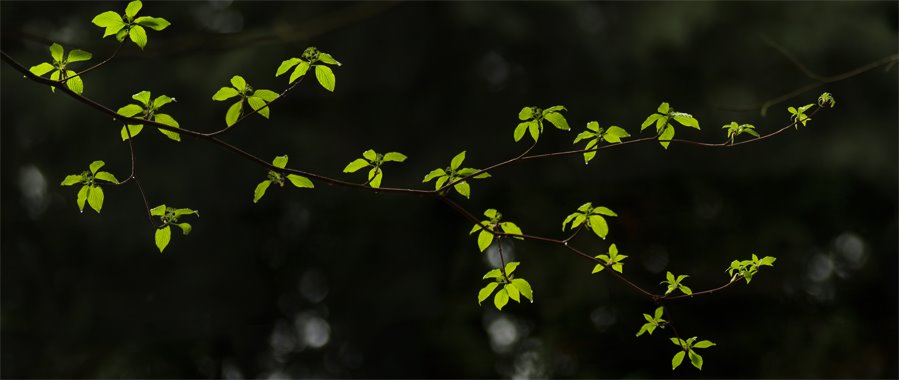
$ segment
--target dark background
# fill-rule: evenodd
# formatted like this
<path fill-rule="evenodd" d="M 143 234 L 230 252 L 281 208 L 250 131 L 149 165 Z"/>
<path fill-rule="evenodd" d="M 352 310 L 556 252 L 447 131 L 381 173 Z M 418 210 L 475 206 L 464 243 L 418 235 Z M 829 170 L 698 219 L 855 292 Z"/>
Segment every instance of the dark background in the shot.
<path fill-rule="evenodd" d="M 579 156 L 520 163 L 473 184 L 472 199 L 459 201 L 475 214 L 495 207 L 529 233 L 561 238 L 560 220 L 587 200 L 616 210 L 608 241 L 580 235 L 572 244 L 597 255 L 614 241 L 626 255 L 625 275 L 656 292 L 666 270 L 692 275 L 686 282 L 696 291 L 724 284 L 728 262 L 755 254 L 777 256 L 775 268 L 765 268 L 751 284 L 670 305 L 681 335 L 713 340 L 700 373 L 686 363 L 672 374 L 669 360 L 676 351 L 664 329 L 638 339 L 633 337 L 654 304 L 607 275 L 590 275 L 591 265 L 562 249 L 537 242 L 516 242 L 507 248 L 535 289 L 535 304 L 512 304 L 502 312 L 475 302 L 490 264 L 467 233 L 471 224 L 436 199 L 362 192 L 318 183 L 314 191 L 272 187 L 258 205 L 251 202 L 254 188 L 267 171 L 212 144 L 186 137 L 177 144 L 148 128 L 136 139 L 137 169 L 151 202 L 201 210 L 189 237 L 177 233 L 163 255 L 158 252 L 136 187 L 107 188 L 103 214 L 77 212 L 74 187 L 58 186 L 66 174 L 79 172 L 97 158 L 122 179 L 130 168 L 128 149 L 111 118 L 2 67 L 2 349 L 2 377 L 128 378 L 337 377 L 714 377 L 840 378 L 897 377 L 897 73 L 883 67 L 802 93 L 759 114 L 760 103 L 814 82 L 774 46 L 781 46 L 819 76 L 837 75 L 897 52 L 897 2 L 430 3 L 146 2 L 140 14 L 167 18 L 173 25 L 163 32 L 151 31 L 143 53 L 130 42 L 109 65 L 85 76 L 85 95 L 116 110 L 142 89 L 179 99 L 163 109 L 187 128 L 206 132 L 223 128 L 226 104 L 209 98 L 236 73 L 257 88 L 284 89 L 288 78 L 272 76 L 280 63 L 313 44 L 342 61 L 333 95 L 308 79 L 274 108 L 269 121 L 253 116 L 224 138 L 266 159 L 289 153 L 291 167 L 362 182 L 363 174 L 343 175 L 340 170 L 365 149 L 404 152 L 409 161 L 387 167 L 383 186 L 419 187 L 422 176 L 467 149 L 466 166 L 482 167 L 517 154 L 525 145 L 511 140 L 520 107 L 565 104 L 573 133 L 547 129 L 535 152 L 563 151 L 588 121 L 621 126 L 637 137 L 640 123 L 663 101 L 698 118 L 703 131 L 679 129 L 678 137 L 717 142 L 725 138 L 720 126 L 737 119 L 767 133 L 790 123 L 786 107 L 812 103 L 823 90 L 834 93 L 838 107 L 817 113 L 808 126 L 762 142 L 726 149 L 648 143 L 601 151 L 588 167 Z M 123 11 L 125 3 L 2 2 L 2 49 L 27 66 L 48 60 L 51 41 L 95 53 L 83 68 L 110 55 L 116 44 L 89 20 L 104 10 Z"/>

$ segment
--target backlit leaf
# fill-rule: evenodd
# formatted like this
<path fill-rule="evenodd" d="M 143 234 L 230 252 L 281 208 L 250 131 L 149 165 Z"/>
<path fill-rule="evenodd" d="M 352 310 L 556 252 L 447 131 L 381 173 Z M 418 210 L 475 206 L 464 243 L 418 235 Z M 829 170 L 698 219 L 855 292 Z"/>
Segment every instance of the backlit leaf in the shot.
<path fill-rule="evenodd" d="M 92 186 L 89 191 L 87 199 L 88 204 L 98 213 L 101 211 L 104 199 L 104 193 L 101 187 L 97 186 Z"/>
<path fill-rule="evenodd" d="M 163 18 L 152 17 L 148 16 L 143 16 L 135 19 L 134 22 L 144 27 L 152 29 L 156 31 L 162 31 L 172 23 Z"/>
<path fill-rule="evenodd" d="M 483 230 L 479 233 L 477 241 L 479 249 L 482 252 L 491 245 L 492 241 L 493 241 L 494 235 L 490 232 L 486 230 Z"/>
<path fill-rule="evenodd" d="M 147 37 L 145 29 L 139 25 L 135 25 L 130 28 L 128 35 L 131 40 L 142 49 L 144 48 L 147 43 Z"/>
<path fill-rule="evenodd" d="M 306 177 L 294 174 L 287 174 L 287 178 L 295 187 L 302 188 L 314 188 L 314 184 Z"/>
<path fill-rule="evenodd" d="M 261 182 L 255 187 L 254 194 L 253 203 L 257 203 L 260 198 L 264 195 L 267 189 L 270 185 L 272 181 L 266 180 Z"/>
<path fill-rule="evenodd" d="M 335 87 L 335 83 L 336 79 L 331 68 L 323 65 L 315 65 L 315 71 L 316 77 L 321 86 L 329 91 L 333 92 Z"/>
<path fill-rule="evenodd" d="M 357 171 L 362 168 L 369 166 L 369 162 L 363 159 L 359 158 L 351 162 L 344 168 L 343 172 L 346 173 L 352 173 Z"/>
<path fill-rule="evenodd" d="M 38 76 L 41 76 L 55 69 L 55 65 L 54 67 L 51 63 L 44 62 L 29 68 L 30 72 Z"/>
<path fill-rule="evenodd" d="M 155 244 L 161 253 L 167 246 L 170 240 L 171 236 L 171 231 L 170 226 L 166 226 L 156 230 L 155 235 Z"/>
<path fill-rule="evenodd" d="M 485 286 L 479 291 L 478 298 L 479 305 L 490 296 L 499 284 L 499 283 L 495 282 L 491 282 Z"/>

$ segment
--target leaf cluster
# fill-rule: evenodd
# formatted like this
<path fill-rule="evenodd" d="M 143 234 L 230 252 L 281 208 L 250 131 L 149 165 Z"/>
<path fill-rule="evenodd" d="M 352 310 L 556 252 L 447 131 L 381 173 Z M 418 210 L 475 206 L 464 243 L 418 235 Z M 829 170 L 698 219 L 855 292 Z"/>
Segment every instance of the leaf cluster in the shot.
<path fill-rule="evenodd" d="M 801 106 L 797 108 L 795 107 L 788 107 L 788 111 L 791 115 L 791 120 L 794 124 L 797 130 L 800 123 L 802 126 L 806 126 L 807 122 L 811 120 L 811 118 L 805 114 L 807 110 L 814 106 L 814 104 L 806 104 L 808 105 Z"/>
<path fill-rule="evenodd" d="M 590 201 L 578 207 L 576 211 L 565 218 L 562 225 L 563 232 L 570 223 L 569 229 L 577 228 L 586 222 L 586 226 L 590 228 L 600 238 L 605 239 L 609 231 L 608 224 L 603 216 L 617 217 L 616 213 L 608 208 L 603 206 L 594 207 Z"/>
<path fill-rule="evenodd" d="M 733 260 L 727 270 L 726 270 L 733 281 L 737 279 L 737 276 L 744 278 L 748 284 L 761 266 L 772 266 L 776 259 L 775 257 L 769 256 L 759 259 L 756 254 L 752 254 L 752 258 L 749 260 Z"/>
<path fill-rule="evenodd" d="M 171 102 L 176 102 L 175 98 L 164 95 L 161 95 L 151 100 L 151 91 L 142 91 L 133 95 L 132 99 L 136 100 L 141 104 L 129 104 L 118 109 L 117 113 L 123 116 L 140 118 L 146 120 L 150 120 L 176 128 L 180 128 L 179 124 L 171 115 L 158 112 L 161 107 Z M 120 132 L 123 141 L 127 140 L 130 136 L 132 138 L 139 134 L 143 128 L 143 124 L 136 124 L 123 126 Z M 176 141 L 180 141 L 180 134 L 178 133 L 158 128 L 158 131 L 170 139 Z"/>
<path fill-rule="evenodd" d="M 667 102 L 663 102 L 657 109 L 657 112 L 650 115 L 641 125 L 641 131 L 654 124 L 658 135 L 658 139 L 662 147 L 666 149 L 675 135 L 675 129 L 671 123 L 671 119 L 685 126 L 700 130 L 699 122 L 690 114 L 675 111 Z"/>
<path fill-rule="evenodd" d="M 157 228 L 155 232 L 155 243 L 161 254 L 169 243 L 171 238 L 171 224 L 179 227 L 184 235 L 188 235 L 191 231 L 192 227 L 189 223 L 183 222 L 179 222 L 180 217 L 193 214 L 199 217 L 198 211 L 187 208 L 176 208 L 168 207 L 164 204 L 155 207 L 150 210 L 150 215 L 158 217 L 161 223 Z"/>
<path fill-rule="evenodd" d="M 663 306 L 659 306 L 654 310 L 654 315 L 650 316 L 649 314 L 643 314 L 644 318 L 647 322 L 641 326 L 640 330 L 636 334 L 637 338 L 645 333 L 649 333 L 651 335 L 657 327 L 662 328 L 667 324 L 667 321 L 662 318 L 663 314 L 664 308 Z"/>
<path fill-rule="evenodd" d="M 249 104 L 251 109 L 267 119 L 270 117 L 270 110 L 267 104 L 278 98 L 279 95 L 275 92 L 267 89 L 259 89 L 255 90 L 249 86 L 243 77 L 236 75 L 230 79 L 231 87 L 222 87 L 212 96 L 212 100 L 219 101 L 223 101 L 238 97 L 240 98 L 229 107 L 226 113 L 225 119 L 227 127 L 234 125 L 242 114 L 244 109 L 244 103 Z"/>
<path fill-rule="evenodd" d="M 592 272 L 594 274 L 602 271 L 607 266 L 611 267 L 616 272 L 623 273 L 623 260 L 629 256 L 625 255 L 619 255 L 616 244 L 612 243 L 608 249 L 608 254 L 602 254 L 594 256 L 605 264 L 596 264 Z"/>
<path fill-rule="evenodd" d="M 370 149 L 363 152 L 363 157 L 355 159 L 346 166 L 343 171 L 345 173 L 353 173 L 363 168 L 370 167 L 367 184 L 373 188 L 379 188 L 381 184 L 383 173 L 381 166 L 386 162 L 403 162 L 408 158 L 404 154 L 397 152 L 389 152 L 385 154 L 380 154 Z"/>
<path fill-rule="evenodd" d="M 284 60 L 278 68 L 275 75 L 276 77 L 284 74 L 293 67 L 293 71 L 289 78 L 289 83 L 293 83 L 298 79 L 304 76 L 310 68 L 314 67 L 316 77 L 320 85 L 327 90 L 333 92 L 335 88 L 336 80 L 332 70 L 328 65 L 332 65 L 341 66 L 341 63 L 334 59 L 330 54 L 320 51 L 315 47 L 308 47 L 304 51 L 300 58 L 291 58 Z"/>
<path fill-rule="evenodd" d="M 679 290 L 683 293 L 687 295 L 692 295 L 692 290 L 688 287 L 680 283 L 686 278 L 690 276 L 686 275 L 682 275 L 676 276 L 669 271 L 668 271 L 666 275 L 666 280 L 661 282 L 661 284 L 666 284 L 668 285 L 667 289 L 665 293 L 666 296 L 670 294 L 675 290 Z"/>
<path fill-rule="evenodd" d="M 744 133 L 751 135 L 757 138 L 761 136 L 756 131 L 754 126 L 750 124 L 739 124 L 734 121 L 722 127 L 722 129 L 727 129 L 727 137 L 733 145 L 736 137 Z"/>
<path fill-rule="evenodd" d="M 513 135 L 515 142 L 520 141 L 524 135 L 526 130 L 535 142 L 536 143 L 543 131 L 544 121 L 548 121 L 558 129 L 568 131 L 570 128 L 561 111 L 568 111 L 564 106 L 559 105 L 543 109 L 536 107 L 523 107 L 520 111 L 518 115 L 520 122 L 515 129 Z"/>
<path fill-rule="evenodd" d="M 78 192 L 76 200 L 80 212 L 83 212 L 85 201 L 98 213 L 101 211 L 105 196 L 101 185 L 103 181 L 114 184 L 118 184 L 119 182 L 112 173 L 98 170 L 106 164 L 102 161 L 97 160 L 91 163 L 88 170 L 78 174 L 67 175 L 61 183 L 61 186 L 70 186 L 78 184 L 83 184 Z"/>
<path fill-rule="evenodd" d="M 683 349 L 675 354 L 672 359 L 672 370 L 676 369 L 682 362 L 685 356 L 689 356 L 692 365 L 700 370 L 702 369 L 703 359 L 700 355 L 696 353 L 694 349 L 705 348 L 715 346 L 716 344 L 708 340 L 696 342 L 697 337 L 693 337 L 686 340 L 675 337 L 670 338 L 671 342 Z"/>
<path fill-rule="evenodd" d="M 491 279 L 492 281 L 485 286 L 479 291 L 478 298 L 479 305 L 491 295 L 498 287 L 502 286 L 500 290 L 494 295 L 494 305 L 499 311 L 507 304 L 510 299 L 520 303 L 521 295 L 533 302 L 533 292 L 530 284 L 524 279 L 514 277 L 513 273 L 520 263 L 518 262 L 508 262 L 503 269 L 498 268 L 493 269 L 484 275 L 482 279 Z"/>
<path fill-rule="evenodd" d="M 598 122 L 592 121 L 587 123 L 586 128 L 587 130 L 577 135 L 573 143 L 576 144 L 583 140 L 588 140 L 584 150 L 589 150 L 595 148 L 601 140 L 610 143 L 621 143 L 621 138 L 631 137 L 624 129 L 617 126 L 611 126 L 607 129 L 599 127 Z M 596 156 L 596 149 L 582 153 L 584 154 L 585 164 L 587 164 Z"/>
<path fill-rule="evenodd" d="M 314 188 L 314 184 L 306 177 L 294 174 L 283 175 L 285 174 L 269 169 L 267 179 L 260 182 L 255 188 L 253 202 L 257 203 L 261 198 L 272 183 L 274 183 L 281 187 L 285 186 L 285 179 L 298 188 Z M 283 156 L 278 156 L 272 161 L 272 165 L 281 169 L 285 168 L 288 161 L 288 155 L 281 155 Z"/>
<path fill-rule="evenodd" d="M 483 252 L 493 242 L 495 234 L 508 234 L 517 239 L 522 240 L 520 236 L 517 237 L 513 235 L 522 235 L 522 231 L 515 223 L 508 221 L 501 222 L 502 214 L 494 209 L 489 209 L 484 212 L 484 216 L 490 218 L 482 221 L 478 224 L 475 224 L 470 231 L 470 235 L 480 231 L 478 235 L 477 242 L 480 251 Z"/>
<path fill-rule="evenodd" d="M 158 31 L 162 31 L 172 23 L 163 18 L 147 16 L 136 17 L 137 13 L 142 9 L 142 1 L 136 0 L 128 3 L 123 14 L 119 14 L 113 11 L 107 11 L 97 15 L 92 19 L 92 23 L 99 27 L 105 28 L 103 38 L 112 35 L 120 42 L 124 41 L 126 35 L 133 42 L 142 49 L 146 46 L 148 40 L 145 28 L 149 28 Z"/>
<path fill-rule="evenodd" d="M 50 72 L 50 80 L 59 81 L 64 81 L 66 86 L 80 96 L 83 92 L 84 86 L 81 78 L 75 71 L 67 69 L 67 65 L 71 63 L 88 60 L 92 58 L 92 54 L 86 51 L 77 49 L 71 50 L 66 56 L 62 46 L 57 43 L 53 43 L 49 48 L 53 62 L 43 62 L 30 68 L 29 71 L 38 76 L 42 76 Z M 55 87 L 51 87 L 51 91 L 55 93 Z"/>
<path fill-rule="evenodd" d="M 434 169 L 425 176 L 422 182 L 425 183 L 435 180 L 435 190 L 441 190 L 446 184 L 451 183 L 456 192 L 468 198 L 470 197 L 470 186 L 467 181 L 467 178 L 481 179 L 492 176 L 486 172 L 475 174 L 480 170 L 472 168 L 462 168 L 461 166 L 465 159 L 466 151 L 462 152 L 453 157 L 449 166 L 444 169 L 440 168 Z M 460 179 L 466 178 L 464 181 Z"/>

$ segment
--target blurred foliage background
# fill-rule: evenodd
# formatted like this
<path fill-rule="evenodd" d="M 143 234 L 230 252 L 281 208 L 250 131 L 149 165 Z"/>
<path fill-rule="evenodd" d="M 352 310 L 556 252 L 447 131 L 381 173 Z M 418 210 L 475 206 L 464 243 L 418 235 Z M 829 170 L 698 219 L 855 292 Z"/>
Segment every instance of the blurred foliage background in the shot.
<path fill-rule="evenodd" d="M 57 186 L 65 175 L 80 171 L 97 158 L 122 179 L 130 169 L 129 153 L 115 121 L 73 100 L 23 79 L 5 63 L 2 67 L 2 313 L 2 376 L 7 378 L 530 377 L 897 378 L 897 70 L 883 67 L 802 93 L 759 114 L 762 102 L 814 82 L 774 46 L 788 52 L 819 76 L 836 75 L 897 52 L 897 2 L 411 2 L 214 2 L 146 2 L 141 14 L 168 18 L 173 26 L 150 34 L 145 52 L 129 43 L 112 63 L 85 76 L 85 95 L 116 110 L 142 89 L 178 98 L 165 109 L 185 127 L 208 132 L 222 128 L 227 104 L 209 98 L 236 73 L 258 88 L 284 89 L 288 79 L 273 76 L 279 63 L 313 44 L 341 61 L 334 95 L 308 80 L 273 109 L 270 122 L 255 116 L 224 137 L 265 159 L 289 153 L 291 166 L 334 176 L 365 149 L 405 152 L 409 161 L 387 168 L 384 186 L 416 187 L 431 168 L 445 166 L 456 152 L 468 150 L 466 165 L 485 166 L 516 154 L 526 146 L 511 141 L 520 107 L 565 104 L 574 134 L 548 128 L 536 152 L 570 149 L 573 136 L 589 121 L 621 126 L 638 136 L 639 124 L 663 101 L 698 118 L 703 131 L 680 129 L 678 137 L 717 142 L 725 139 L 721 126 L 736 119 L 768 132 L 790 123 L 786 107 L 812 103 L 823 90 L 834 93 L 838 107 L 818 113 L 807 127 L 763 142 L 722 150 L 674 144 L 665 152 L 654 142 L 603 151 L 586 168 L 580 156 L 521 163 L 476 182 L 466 207 L 476 213 L 495 207 L 529 233 L 561 237 L 560 220 L 588 200 L 616 210 L 607 242 L 583 235 L 573 243 L 598 255 L 613 241 L 630 257 L 624 271 L 641 285 L 657 290 L 666 270 L 692 275 L 687 282 L 695 291 L 724 284 L 728 262 L 755 254 L 777 256 L 776 268 L 763 270 L 750 285 L 671 305 L 680 333 L 719 343 L 705 352 L 702 373 L 686 365 L 672 374 L 669 360 L 676 351 L 664 332 L 633 338 L 653 304 L 606 275 L 590 275 L 591 265 L 559 249 L 532 241 L 506 246 L 534 287 L 536 303 L 512 305 L 502 312 L 477 305 L 476 295 L 494 252 L 479 254 L 467 221 L 434 199 L 374 194 L 319 184 L 314 191 L 274 188 L 255 206 L 252 191 L 267 171 L 218 147 L 188 138 L 178 144 L 149 129 L 136 139 L 137 169 L 151 202 L 201 210 L 189 238 L 176 233 L 164 255 L 156 251 L 139 194 L 134 186 L 108 189 L 102 214 L 78 213 L 73 189 Z M 2 50 L 27 66 L 47 60 L 50 42 L 91 51 L 96 63 L 110 54 L 117 44 L 89 21 L 103 10 L 123 11 L 125 2 L 1 2 Z"/>

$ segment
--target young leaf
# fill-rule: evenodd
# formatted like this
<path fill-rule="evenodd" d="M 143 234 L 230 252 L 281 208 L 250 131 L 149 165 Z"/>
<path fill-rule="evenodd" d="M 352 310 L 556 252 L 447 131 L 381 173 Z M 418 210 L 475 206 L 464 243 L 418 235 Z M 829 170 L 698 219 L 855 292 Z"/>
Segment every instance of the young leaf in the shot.
<path fill-rule="evenodd" d="M 187 235 L 191 232 L 192 228 L 192 226 L 188 223 L 178 223 L 174 225 L 178 226 L 182 231 L 183 235 Z"/>
<path fill-rule="evenodd" d="M 427 174 L 424 178 L 423 183 L 429 182 L 435 178 L 443 176 L 447 175 L 446 174 L 446 173 L 443 169 L 439 168 L 433 170 Z"/>
<path fill-rule="evenodd" d="M 133 95 L 132 94 L 132 99 L 136 100 L 140 102 L 145 106 L 149 106 L 151 95 L 152 94 L 148 91 L 142 91 Z"/>
<path fill-rule="evenodd" d="M 142 49 L 144 48 L 147 42 L 147 37 L 145 29 L 139 25 L 135 25 L 130 28 L 128 34 L 129 38 L 137 45 Z"/>
<path fill-rule="evenodd" d="M 508 292 L 504 289 L 499 290 L 494 297 L 494 303 L 498 310 L 502 310 L 502 309 L 508 302 L 509 296 Z"/>
<path fill-rule="evenodd" d="M 408 157 L 403 154 L 398 152 L 389 152 L 384 155 L 383 160 L 385 162 L 402 162 L 406 160 L 407 158 Z"/>
<path fill-rule="evenodd" d="M 84 180 L 84 176 L 80 175 L 67 175 L 60 185 L 63 186 L 69 186 L 80 183 Z"/>
<path fill-rule="evenodd" d="M 523 122 L 518 124 L 514 131 L 513 135 L 514 139 L 516 142 L 520 141 L 524 134 L 528 128 L 528 126 L 534 121 L 529 121 L 531 122 Z"/>
<path fill-rule="evenodd" d="M 493 233 L 486 230 L 481 230 L 478 236 L 478 240 L 477 241 L 479 249 L 482 252 L 491 245 L 494 237 Z"/>
<path fill-rule="evenodd" d="M 82 80 L 80 76 L 76 76 L 75 72 L 71 70 L 66 70 L 66 78 L 70 78 L 66 82 L 66 86 L 71 90 L 77 94 L 82 96 L 84 86 Z"/>
<path fill-rule="evenodd" d="M 143 125 L 137 124 L 139 125 L 131 125 L 123 126 L 121 130 L 121 136 L 123 142 L 129 138 L 129 132 L 131 137 L 135 137 L 142 131 Z"/>
<path fill-rule="evenodd" d="M 266 101 L 267 102 L 271 102 L 278 98 L 279 94 L 273 91 L 265 89 L 254 90 L 253 96 L 258 97 Z"/>
<path fill-rule="evenodd" d="M 80 212 L 83 212 L 84 204 L 88 197 L 90 189 L 90 185 L 83 185 L 77 194 L 76 202 L 79 207 Z"/>
<path fill-rule="evenodd" d="M 120 183 L 118 181 L 113 174 L 112 174 L 108 172 L 102 171 L 95 174 L 95 179 L 103 180 L 109 182 L 116 184 Z"/>
<path fill-rule="evenodd" d="M 51 63 L 44 62 L 29 68 L 30 72 L 38 76 L 41 76 L 55 69 L 55 65 L 54 67 Z"/>
<path fill-rule="evenodd" d="M 533 302 L 533 294 L 532 289 L 530 285 L 526 280 L 520 278 L 512 279 L 511 284 L 516 287 L 521 294 L 532 302 Z"/>
<path fill-rule="evenodd" d="M 597 215 L 593 215 L 588 218 L 588 220 L 591 228 L 594 233 L 601 238 L 605 239 L 609 231 L 608 226 L 604 218 Z"/>
<path fill-rule="evenodd" d="M 70 51 L 65 62 L 69 63 L 88 60 L 92 58 L 92 54 L 86 51 L 78 49 L 73 49 L 75 50 Z"/>
<path fill-rule="evenodd" d="M 451 169 L 455 170 L 459 168 L 464 161 L 465 159 L 466 151 L 462 151 L 462 152 L 456 155 L 451 161 Z"/>
<path fill-rule="evenodd" d="M 236 75 L 230 79 L 230 82 L 235 89 L 240 92 L 243 92 L 246 88 L 247 84 L 245 80 L 242 76 Z"/>
<path fill-rule="evenodd" d="M 673 138 L 675 134 L 675 130 L 673 126 L 667 125 L 662 131 L 658 139 L 663 148 L 667 149 L 668 146 Z"/>
<path fill-rule="evenodd" d="M 514 286 L 510 284 L 505 284 L 503 290 L 505 290 L 509 295 L 509 297 L 517 302 L 520 302 L 520 296 L 517 288 Z"/>
<path fill-rule="evenodd" d="M 162 113 L 154 115 L 154 120 L 159 123 L 171 126 L 171 127 L 178 128 L 180 127 L 177 121 L 169 115 Z M 157 128 L 162 134 L 175 141 L 180 141 L 180 134 L 176 132 L 165 130 L 161 128 Z"/>
<path fill-rule="evenodd" d="M 125 13 L 126 17 L 130 20 L 134 18 L 138 12 L 142 7 L 142 5 L 141 1 L 137 0 L 129 2 L 129 3 L 126 8 Z"/>
<path fill-rule="evenodd" d="M 170 226 L 166 226 L 156 230 L 155 235 L 155 243 L 161 254 L 168 244 L 170 240 L 171 236 L 171 231 Z"/>
<path fill-rule="evenodd" d="M 167 104 L 176 101 L 175 98 L 170 97 L 165 95 L 161 95 L 154 99 L 153 102 L 153 108 L 158 109 Z"/>
<path fill-rule="evenodd" d="M 165 215 L 166 207 L 164 204 L 153 208 L 150 211 L 150 215 L 154 216 L 158 216 L 161 217 Z"/>
<path fill-rule="evenodd" d="M 242 111 L 243 100 L 240 100 L 230 106 L 226 113 L 226 123 L 227 127 L 233 126 L 237 121 Z"/>
<path fill-rule="evenodd" d="M 363 159 L 359 158 L 349 163 L 343 170 L 344 173 L 352 173 L 357 171 L 362 168 L 369 166 L 370 164 L 369 162 Z"/>
<path fill-rule="evenodd" d="M 383 176 L 383 171 L 379 168 L 372 168 L 369 172 L 368 179 L 369 177 L 369 185 L 374 188 L 379 188 L 381 184 Z"/>
<path fill-rule="evenodd" d="M 152 17 L 148 16 L 143 16 L 135 19 L 133 23 L 152 29 L 156 31 L 161 31 L 167 27 L 172 24 L 170 22 L 163 18 Z"/>
<path fill-rule="evenodd" d="M 212 100 L 223 101 L 231 98 L 238 95 L 238 91 L 231 87 L 222 87 L 212 96 Z"/>
<path fill-rule="evenodd" d="M 570 128 L 566 120 L 562 114 L 557 112 L 545 112 L 544 118 L 554 125 L 556 128 L 567 131 L 571 129 Z"/>
<path fill-rule="evenodd" d="M 253 203 L 257 203 L 260 198 L 264 195 L 267 189 L 270 185 L 272 181 L 266 180 L 261 182 L 257 185 L 257 186 L 254 191 L 254 194 Z"/>
<path fill-rule="evenodd" d="M 319 52 L 319 56 L 318 57 L 321 62 L 334 65 L 341 66 L 342 64 L 332 57 L 329 53 Z"/>
<path fill-rule="evenodd" d="M 119 14 L 113 11 L 106 11 L 96 16 L 92 19 L 92 23 L 100 27 L 106 28 L 103 37 L 104 38 L 110 35 L 114 35 L 126 26 L 125 25 L 124 21 Z"/>
<path fill-rule="evenodd" d="M 685 354 L 685 352 L 684 351 L 680 351 L 676 353 L 672 359 L 672 370 L 676 369 L 682 362 L 684 358 Z"/>
<path fill-rule="evenodd" d="M 289 83 L 292 83 L 299 78 L 306 74 L 306 73 L 310 67 L 309 62 L 301 61 L 295 68 L 289 79 Z"/>
<path fill-rule="evenodd" d="M 507 262 L 504 269 L 506 273 L 506 275 L 510 276 L 517 268 L 520 264 L 520 262 Z"/>
<path fill-rule="evenodd" d="M 499 284 L 500 283 L 494 282 L 492 282 L 480 289 L 478 296 L 478 301 L 479 305 L 490 296 Z"/>
<path fill-rule="evenodd" d="M 287 178 L 295 187 L 302 188 L 314 188 L 314 184 L 306 177 L 294 174 L 287 174 Z"/>
<path fill-rule="evenodd" d="M 253 110 L 258 112 L 258 114 L 266 118 L 269 118 L 270 112 L 269 108 L 264 100 L 258 97 L 254 96 L 250 96 L 246 98 L 249 104 Z"/>
<path fill-rule="evenodd" d="M 293 67 L 302 61 L 298 58 L 292 58 L 285 60 L 281 63 L 276 71 L 275 77 L 282 75 L 288 71 L 292 67 Z"/>
<path fill-rule="evenodd" d="M 470 198 L 470 188 L 469 184 L 465 181 L 462 181 L 457 183 L 453 185 L 454 189 L 461 195 L 465 196 L 466 198 Z"/>
<path fill-rule="evenodd" d="M 335 83 L 336 79 L 331 68 L 323 65 L 315 65 L 315 69 L 316 77 L 321 86 L 331 92 L 333 92 L 335 87 Z"/>

